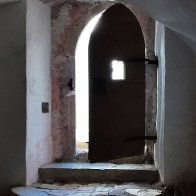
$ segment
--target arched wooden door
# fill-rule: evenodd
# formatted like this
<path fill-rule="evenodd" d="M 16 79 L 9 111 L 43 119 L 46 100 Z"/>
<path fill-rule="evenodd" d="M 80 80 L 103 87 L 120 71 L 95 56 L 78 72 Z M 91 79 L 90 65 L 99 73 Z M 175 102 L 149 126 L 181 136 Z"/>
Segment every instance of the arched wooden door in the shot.
<path fill-rule="evenodd" d="M 89 160 L 92 162 L 97 162 L 138 155 L 144 153 L 145 137 L 145 65 L 144 61 L 145 57 L 145 48 L 143 36 L 141 28 L 136 18 L 130 10 L 121 4 L 115 4 L 106 11 L 104 13 L 98 23 L 91 36 L 89 46 L 89 84 L 90 88 L 89 107 L 90 111 L 89 116 Z M 113 68 L 112 65 L 112 60 L 118 60 L 113 62 Z M 114 72 L 116 67 L 117 74 Z M 119 77 L 118 73 L 122 73 Z"/>

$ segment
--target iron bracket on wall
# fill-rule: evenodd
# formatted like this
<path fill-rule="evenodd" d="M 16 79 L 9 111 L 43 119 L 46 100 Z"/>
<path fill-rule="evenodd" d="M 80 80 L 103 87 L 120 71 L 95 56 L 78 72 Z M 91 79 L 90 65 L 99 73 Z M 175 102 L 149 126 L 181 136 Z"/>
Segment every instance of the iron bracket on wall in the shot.
<path fill-rule="evenodd" d="M 69 83 L 68 81 L 68 86 L 71 91 L 75 90 L 74 89 L 73 84 L 73 78 L 70 78 Z"/>
<path fill-rule="evenodd" d="M 148 64 L 152 64 L 157 66 L 158 69 L 158 63 L 159 65 L 158 58 L 157 56 L 156 58 L 152 60 L 150 59 L 145 58 L 145 63 Z"/>

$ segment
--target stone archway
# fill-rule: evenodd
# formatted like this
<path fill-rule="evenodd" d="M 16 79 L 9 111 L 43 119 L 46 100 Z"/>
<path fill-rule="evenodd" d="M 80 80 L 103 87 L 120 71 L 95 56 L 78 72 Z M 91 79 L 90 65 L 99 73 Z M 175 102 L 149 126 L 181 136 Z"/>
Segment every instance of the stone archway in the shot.
<path fill-rule="evenodd" d="M 54 150 L 54 159 L 57 159 L 67 161 L 72 161 L 75 154 L 75 96 L 66 96 L 70 93 L 67 84 L 71 78 L 75 78 L 75 50 L 78 38 L 82 30 L 91 18 L 97 14 L 113 5 L 115 2 L 105 3 L 107 2 L 91 3 L 78 2 L 76 3 L 67 3 L 61 6 L 54 7 L 52 14 L 52 66 L 51 70 L 52 76 L 52 130 Z M 136 16 L 142 28 L 146 46 L 146 53 L 148 57 L 153 56 L 154 48 L 154 21 L 143 12 L 143 11 L 136 7 L 128 4 L 127 6 Z M 153 126 L 149 128 L 153 133 L 155 128 L 156 104 L 156 88 L 151 86 L 154 90 L 150 90 L 149 97 L 153 98 L 153 102 L 149 101 L 147 112 L 150 117 L 148 124 Z M 150 77 L 150 82 L 155 82 L 156 75 L 155 71 L 146 72 Z"/>

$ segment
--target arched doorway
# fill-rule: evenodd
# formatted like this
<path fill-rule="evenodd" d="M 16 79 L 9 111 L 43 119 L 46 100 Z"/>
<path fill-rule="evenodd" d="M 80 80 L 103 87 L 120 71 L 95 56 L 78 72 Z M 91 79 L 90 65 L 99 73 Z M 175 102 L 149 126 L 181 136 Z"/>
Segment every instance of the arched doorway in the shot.
<path fill-rule="evenodd" d="M 89 133 L 89 73 L 89 57 L 88 50 L 91 33 L 93 32 L 94 28 L 98 22 L 103 12 L 101 12 L 92 18 L 84 28 L 78 40 L 75 53 L 76 72 L 76 147 L 78 151 L 79 154 L 81 150 L 84 151 L 88 151 Z"/>
<path fill-rule="evenodd" d="M 104 12 L 91 36 L 89 46 L 89 83 L 90 87 L 89 102 L 90 109 L 89 122 L 90 133 L 89 154 L 89 158 L 91 162 L 105 161 L 117 158 L 139 155 L 144 153 L 145 137 L 145 61 L 145 46 L 142 31 L 138 21 L 131 11 L 122 4 L 115 4 L 106 11 Z"/>

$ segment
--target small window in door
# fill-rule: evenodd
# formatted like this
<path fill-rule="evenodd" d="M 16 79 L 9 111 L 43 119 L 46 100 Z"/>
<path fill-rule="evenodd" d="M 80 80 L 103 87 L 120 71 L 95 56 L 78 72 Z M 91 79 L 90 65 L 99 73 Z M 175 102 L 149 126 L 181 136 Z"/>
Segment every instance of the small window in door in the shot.
<path fill-rule="evenodd" d="M 112 72 L 111 76 L 112 80 L 125 80 L 126 76 L 125 65 L 123 61 L 115 60 L 114 59 L 111 63 Z"/>

